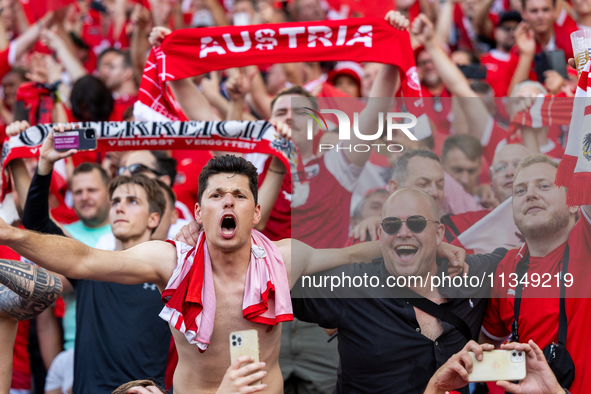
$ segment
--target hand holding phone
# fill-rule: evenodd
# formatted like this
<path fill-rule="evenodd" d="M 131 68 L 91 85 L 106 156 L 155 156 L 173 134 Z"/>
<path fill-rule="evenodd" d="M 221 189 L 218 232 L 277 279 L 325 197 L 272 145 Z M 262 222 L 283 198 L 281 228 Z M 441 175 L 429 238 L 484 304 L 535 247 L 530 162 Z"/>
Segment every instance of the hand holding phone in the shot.
<path fill-rule="evenodd" d="M 229 335 L 231 361 L 233 365 L 239 359 L 245 356 L 253 360 L 252 363 L 257 364 L 259 363 L 259 352 L 258 333 L 255 329 L 233 332 Z M 261 384 L 261 380 L 259 379 L 249 384 L 250 386 L 259 385 Z M 241 368 L 249 365 L 249 362 L 241 362 L 238 366 Z M 249 375 L 257 371 L 253 369 Z"/>
<path fill-rule="evenodd" d="M 67 130 L 64 132 L 54 133 L 54 149 L 59 152 L 64 152 L 73 149 L 80 151 L 86 151 L 97 149 L 96 131 L 92 128 L 73 128 L 75 129 Z"/>
<path fill-rule="evenodd" d="M 520 380 L 525 378 L 526 374 L 525 352 L 521 350 L 494 350 L 483 353 L 481 362 L 477 360 L 473 352 L 468 352 L 473 362 L 472 371 L 468 374 L 469 382 L 478 382 L 497 381 L 501 380 L 508 381 Z"/>

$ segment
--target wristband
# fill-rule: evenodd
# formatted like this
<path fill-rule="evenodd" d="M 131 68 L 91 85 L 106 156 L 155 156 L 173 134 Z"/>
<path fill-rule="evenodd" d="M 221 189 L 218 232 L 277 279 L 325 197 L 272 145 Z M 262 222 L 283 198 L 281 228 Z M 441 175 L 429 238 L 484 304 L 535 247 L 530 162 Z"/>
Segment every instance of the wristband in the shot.
<path fill-rule="evenodd" d="M 278 174 L 283 175 L 287 174 L 286 173 L 284 170 L 283 172 L 274 170 L 270 168 L 268 168 L 268 171 Z"/>

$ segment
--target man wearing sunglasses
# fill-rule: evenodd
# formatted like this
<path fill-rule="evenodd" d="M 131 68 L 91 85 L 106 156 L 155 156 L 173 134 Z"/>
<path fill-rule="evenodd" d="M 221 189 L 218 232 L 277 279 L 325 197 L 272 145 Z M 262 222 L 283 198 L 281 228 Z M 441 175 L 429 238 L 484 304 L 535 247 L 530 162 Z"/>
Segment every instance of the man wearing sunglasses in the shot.
<path fill-rule="evenodd" d="M 326 277 L 331 278 L 328 286 L 307 286 L 304 279 L 291 290 L 295 317 L 328 328 L 338 328 L 340 365 L 336 393 L 360 392 L 409 393 L 423 392 L 433 374 L 451 356 L 462 349 L 469 337 L 477 338 L 486 305 L 486 290 L 464 287 L 420 286 L 420 277 L 426 284 L 429 277 L 441 276 L 440 270 L 447 270 L 448 264 L 442 261 L 439 267 L 436 260 L 437 248 L 443 241 L 445 228 L 439 221 L 439 204 L 426 192 L 413 188 L 402 188 L 391 195 L 383 207 L 381 223 L 378 232 L 383 259 L 341 267 L 315 275 L 312 283 Z M 469 276 L 480 276 L 493 272 L 507 250 L 499 249 L 492 254 L 468 256 Z M 440 319 L 414 305 L 413 296 L 440 305 L 464 323 L 449 319 Z M 366 285 L 347 287 L 345 279 L 342 286 L 331 290 L 332 278 L 366 278 Z M 402 283 L 401 287 L 391 286 L 392 280 Z M 377 276 L 382 286 L 371 280 Z M 461 393 L 468 393 L 465 387 Z"/>

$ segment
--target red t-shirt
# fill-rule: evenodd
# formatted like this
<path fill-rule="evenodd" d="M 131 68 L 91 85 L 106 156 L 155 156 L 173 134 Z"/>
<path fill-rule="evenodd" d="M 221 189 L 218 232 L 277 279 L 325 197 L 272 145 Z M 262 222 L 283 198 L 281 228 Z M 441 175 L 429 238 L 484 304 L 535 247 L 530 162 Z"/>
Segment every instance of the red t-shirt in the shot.
<path fill-rule="evenodd" d="M 307 178 L 307 186 L 301 185 L 309 191 L 300 192 L 296 190 L 294 194 L 288 195 L 281 193 L 279 198 L 285 198 L 292 201 L 292 219 L 291 236 L 316 248 L 340 248 L 347 240 L 350 217 L 350 206 L 353 187 L 361 172 L 362 168 L 349 163 L 342 151 L 331 150 L 320 158 L 314 158 L 303 165 Z"/>
<path fill-rule="evenodd" d="M 508 90 L 513 74 L 518 62 L 519 57 L 511 53 L 503 53 L 493 48 L 489 53 L 482 56 L 481 63 L 485 65 L 487 69 L 487 75 L 486 80 L 493 89 L 495 97 L 502 97 L 507 96 Z"/>
<path fill-rule="evenodd" d="M 5 75 L 11 70 L 11 66 L 9 63 L 8 54 L 9 56 L 10 44 L 7 48 L 2 51 L 0 51 L 0 79 Z"/>
<path fill-rule="evenodd" d="M 109 120 L 112 121 L 123 121 L 123 115 L 126 110 L 130 107 L 137 101 L 138 97 L 137 95 L 129 96 L 131 95 L 125 95 L 115 99 L 114 102 L 113 112 L 111 114 Z"/>
<path fill-rule="evenodd" d="M 177 160 L 177 174 L 173 188 L 178 201 L 182 202 L 186 206 L 191 213 L 198 198 L 198 178 L 202 169 L 213 156 L 207 151 L 172 150 L 172 157 Z M 192 214 L 188 219 L 192 220 Z"/>
<path fill-rule="evenodd" d="M 438 132 L 447 136 L 450 132 L 450 114 L 452 110 L 452 101 L 450 92 L 445 88 L 440 96 L 434 96 L 428 89 L 421 85 L 421 93 L 424 100 L 424 110 L 428 117 L 435 125 Z"/>
<path fill-rule="evenodd" d="M 85 19 L 82 29 L 82 39 L 91 49 L 97 56 L 104 50 L 110 47 L 114 47 L 120 49 L 124 49 L 129 47 L 129 40 L 126 34 L 125 25 L 120 33 L 119 37 L 114 37 L 113 25 L 111 25 L 105 35 L 105 33 L 102 25 L 102 17 L 101 13 L 95 10 L 90 10 Z"/>
<path fill-rule="evenodd" d="M 564 8 L 563 8 L 561 12 L 554 25 L 555 38 L 556 42 L 556 48 L 564 50 L 566 61 L 570 58 L 574 57 L 570 35 L 572 32 L 579 30 L 577 23 L 574 19 L 570 17 Z"/>
<path fill-rule="evenodd" d="M 591 384 L 591 342 L 589 338 L 589 327 L 591 323 L 591 290 L 588 285 L 591 269 L 591 221 L 582 209 L 581 216 L 569 235 L 568 242 L 570 250 L 569 269 L 574 281 L 572 287 L 566 289 L 566 300 L 565 304 L 568 323 L 567 348 L 575 364 L 576 376 L 570 390 L 573 394 L 586 393 Z M 524 287 L 519 320 L 519 335 L 521 343 L 532 340 L 543 349 L 549 344 L 558 340 L 559 297 L 559 288 L 556 284 L 556 277 L 552 277 L 552 287 L 543 289 L 539 287 Z M 483 328 L 490 337 L 498 339 L 507 337 L 511 332 L 511 326 L 514 320 L 514 291 L 507 287 L 501 287 L 499 274 L 504 273 L 506 282 L 509 275 L 514 272 L 519 261 L 518 250 L 510 250 L 497 268 L 495 276 L 495 283 L 484 318 Z M 533 273 L 554 275 L 560 272 L 566 242 L 543 257 L 531 257 L 528 272 L 529 278 Z M 536 295 L 551 296 L 556 298 L 529 298 Z M 576 295 L 583 298 L 568 298 Z"/>
<path fill-rule="evenodd" d="M 28 341 L 30 322 L 28 321 L 20 321 L 18 324 L 17 333 L 15 343 L 13 350 L 13 371 L 12 376 L 11 389 L 31 390 L 31 379 L 30 358 L 28 350 Z"/>

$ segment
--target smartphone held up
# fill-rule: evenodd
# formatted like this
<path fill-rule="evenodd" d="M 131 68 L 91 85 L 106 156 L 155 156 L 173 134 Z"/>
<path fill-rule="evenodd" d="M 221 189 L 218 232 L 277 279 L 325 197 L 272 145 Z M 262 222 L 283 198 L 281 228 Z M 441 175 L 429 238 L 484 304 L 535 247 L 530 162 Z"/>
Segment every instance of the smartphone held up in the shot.
<path fill-rule="evenodd" d="M 64 152 L 73 149 L 84 151 L 95 150 L 97 147 L 96 131 L 92 128 L 74 128 L 74 129 L 59 133 L 60 132 L 54 132 L 54 147 L 56 151 Z"/>
<path fill-rule="evenodd" d="M 472 371 L 469 375 L 469 382 L 476 382 L 498 381 L 502 380 L 507 381 L 521 380 L 526 377 L 526 371 L 525 352 L 516 350 L 493 350 L 484 352 L 481 362 L 477 360 L 473 352 L 469 352 L 473 362 L 473 366 Z"/>

